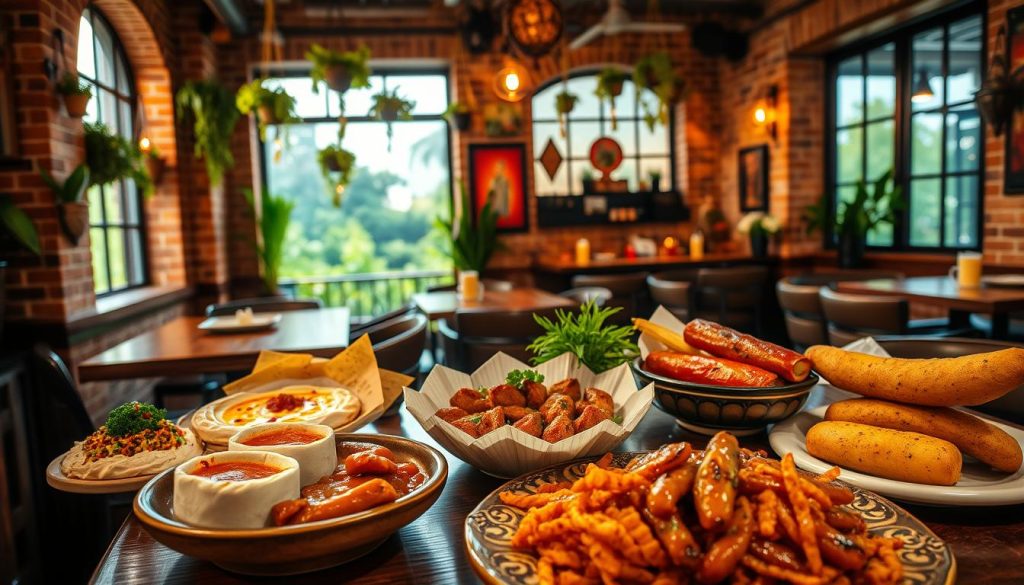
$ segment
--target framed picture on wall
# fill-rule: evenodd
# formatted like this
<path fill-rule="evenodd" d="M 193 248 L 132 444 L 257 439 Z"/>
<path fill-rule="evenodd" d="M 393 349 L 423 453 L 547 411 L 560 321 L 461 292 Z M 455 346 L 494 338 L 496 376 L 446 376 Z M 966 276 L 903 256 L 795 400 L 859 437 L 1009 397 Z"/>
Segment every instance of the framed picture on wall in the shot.
<path fill-rule="evenodd" d="M 489 144 L 470 144 L 469 149 L 469 187 L 474 217 L 484 205 L 490 203 L 491 207 L 498 215 L 497 227 L 500 232 L 528 231 L 529 219 L 526 194 L 526 152 L 524 144 Z"/>
<path fill-rule="evenodd" d="M 1005 169 L 1004 184 L 1005 192 L 1010 193 L 1024 194 L 1024 109 L 1017 109 L 1012 113 L 1006 136 Z M 1007 11 L 1007 45 L 1006 52 L 1009 71 L 1015 71 L 1019 68 L 1024 66 L 1024 5 Z"/>
<path fill-rule="evenodd" d="M 739 195 L 741 211 L 767 211 L 768 207 L 769 187 L 769 150 L 767 144 L 740 149 L 738 159 Z"/>

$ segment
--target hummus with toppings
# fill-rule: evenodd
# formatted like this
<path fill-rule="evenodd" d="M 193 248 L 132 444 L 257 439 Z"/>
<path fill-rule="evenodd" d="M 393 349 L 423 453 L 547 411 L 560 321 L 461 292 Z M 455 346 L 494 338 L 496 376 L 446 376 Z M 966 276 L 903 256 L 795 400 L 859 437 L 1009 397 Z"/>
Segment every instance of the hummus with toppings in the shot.
<path fill-rule="evenodd" d="M 253 425 L 278 422 L 295 422 L 321 424 L 335 429 L 344 426 L 357 418 L 361 411 L 361 401 L 352 392 L 344 388 L 306 385 L 294 385 L 267 392 L 243 392 L 210 403 L 197 410 L 190 424 L 203 441 L 216 445 L 227 445 L 230 438 L 238 432 Z"/>

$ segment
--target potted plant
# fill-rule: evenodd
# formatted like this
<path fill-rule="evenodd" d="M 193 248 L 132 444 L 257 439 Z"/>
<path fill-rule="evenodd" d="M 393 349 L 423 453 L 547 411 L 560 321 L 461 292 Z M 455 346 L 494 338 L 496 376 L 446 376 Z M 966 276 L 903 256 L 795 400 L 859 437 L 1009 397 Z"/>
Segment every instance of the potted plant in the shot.
<path fill-rule="evenodd" d="M 556 111 L 558 113 L 560 128 L 560 133 L 563 139 L 566 135 L 567 116 L 574 108 L 579 99 L 577 95 L 570 93 L 566 89 L 556 95 L 555 101 Z"/>
<path fill-rule="evenodd" d="M 81 81 L 78 76 L 67 71 L 56 86 L 57 91 L 61 94 L 67 114 L 73 118 L 82 118 L 86 114 L 88 103 L 92 96 L 92 90 L 90 85 Z"/>
<path fill-rule="evenodd" d="M 311 76 L 314 94 L 319 92 L 319 82 L 323 81 L 329 88 L 339 93 L 339 108 L 343 118 L 345 109 L 344 93 L 351 88 L 364 88 L 369 87 L 369 78 L 371 70 L 368 64 L 370 56 L 370 51 L 365 45 L 361 46 L 355 51 L 343 52 L 334 51 L 314 43 L 304 56 L 312 63 Z"/>
<path fill-rule="evenodd" d="M 39 172 L 45 182 L 55 194 L 59 213 L 59 218 L 63 231 L 73 245 L 77 245 L 81 237 L 89 227 L 89 211 L 88 202 L 84 201 L 84 195 L 89 187 L 90 173 L 89 168 L 83 164 L 79 164 L 68 176 L 63 182 L 58 182 L 46 169 L 40 168 Z"/>
<path fill-rule="evenodd" d="M 662 176 L 661 171 L 657 170 L 650 170 L 648 174 L 650 181 L 650 188 L 652 192 L 661 192 L 660 183 Z"/>
<path fill-rule="evenodd" d="M 467 104 L 460 102 L 452 102 L 443 114 L 444 119 L 447 121 L 459 131 L 464 131 L 468 130 L 471 124 L 472 116 L 471 108 Z"/>
<path fill-rule="evenodd" d="M 840 202 L 834 218 L 829 219 L 824 194 L 816 204 L 808 207 L 804 213 L 808 234 L 831 224 L 834 235 L 838 238 L 839 264 L 841 268 L 856 268 L 862 264 L 867 233 L 879 225 L 894 223 L 894 212 L 904 208 L 901 186 L 897 185 L 892 181 L 893 171 L 890 169 L 874 182 L 870 191 L 864 180 L 858 181 L 853 199 Z"/>
<path fill-rule="evenodd" d="M 593 172 L 589 169 L 585 169 L 582 174 L 582 186 L 584 194 L 592 193 L 594 191 L 595 181 Z"/>
<path fill-rule="evenodd" d="M 131 179 L 146 197 L 153 193 L 153 183 L 143 160 L 143 156 L 139 148 L 134 142 L 113 133 L 102 123 L 84 124 L 85 136 L 86 164 L 90 173 L 89 186 L 108 184 L 123 179 Z"/>
<path fill-rule="evenodd" d="M 262 191 L 260 209 L 256 209 L 252 189 L 244 189 L 244 196 L 256 214 L 256 225 L 260 236 L 255 246 L 262 270 L 262 275 L 267 294 L 278 294 L 278 283 L 281 264 L 283 259 L 284 243 L 294 204 L 286 198 L 272 195 L 265 190 Z"/>
<path fill-rule="evenodd" d="M 202 81 L 189 81 L 176 93 L 176 105 L 178 117 L 185 118 L 190 114 L 193 119 L 193 132 L 195 141 L 194 152 L 196 158 L 203 158 L 211 185 L 221 184 L 224 172 L 232 166 L 234 161 L 231 149 L 231 137 L 239 116 L 235 98 L 226 88 L 213 79 Z"/>
<path fill-rule="evenodd" d="M 256 112 L 261 140 L 266 141 L 266 127 L 273 125 L 285 125 L 297 122 L 301 119 L 295 114 L 295 99 L 281 87 L 273 89 L 266 87 L 263 79 L 256 79 L 242 86 L 236 94 L 236 107 L 241 114 L 246 115 Z"/>
<path fill-rule="evenodd" d="M 390 151 L 392 135 L 393 134 L 392 123 L 400 119 L 411 119 L 411 110 L 415 106 L 415 102 L 403 98 L 398 95 L 398 86 L 390 92 L 384 90 L 372 96 L 373 104 L 368 112 L 368 116 L 385 122 L 387 126 L 388 150 Z"/>
<path fill-rule="evenodd" d="M 780 223 L 774 216 L 760 212 L 751 212 L 744 216 L 737 225 L 737 230 L 740 234 L 748 236 L 750 241 L 752 256 L 759 259 L 767 256 L 769 238 L 776 235 L 780 229 Z"/>
<path fill-rule="evenodd" d="M 351 174 L 354 167 L 355 157 L 354 153 L 344 149 L 340 145 L 330 145 L 318 151 L 318 163 L 325 182 L 331 189 L 334 207 L 340 207 L 344 190 L 351 180 Z"/>
<path fill-rule="evenodd" d="M 624 82 L 631 76 L 629 74 L 619 69 L 612 67 L 607 67 L 600 72 L 597 76 L 597 86 L 594 92 L 601 102 L 608 100 L 610 107 L 610 118 L 613 131 L 617 129 L 615 99 L 622 94 Z"/>
<path fill-rule="evenodd" d="M 497 223 L 499 216 L 491 207 L 490 203 L 484 204 L 475 220 L 470 212 L 472 206 L 469 194 L 464 182 L 459 181 L 460 190 L 461 208 L 457 225 L 454 219 L 454 210 L 452 214 L 453 219 L 436 218 L 435 226 L 443 232 L 452 243 L 451 254 L 456 270 L 472 270 L 482 274 L 493 252 L 503 247 L 497 238 Z"/>
<path fill-rule="evenodd" d="M 652 132 L 657 123 L 668 125 L 670 105 L 684 93 L 684 83 L 678 75 L 668 54 L 664 52 L 656 52 L 641 58 L 634 67 L 633 78 L 637 91 L 638 101 L 642 89 L 650 89 L 658 99 L 658 106 L 656 110 L 652 110 L 651 106 L 644 100 L 639 100 L 645 112 L 644 121 Z"/>

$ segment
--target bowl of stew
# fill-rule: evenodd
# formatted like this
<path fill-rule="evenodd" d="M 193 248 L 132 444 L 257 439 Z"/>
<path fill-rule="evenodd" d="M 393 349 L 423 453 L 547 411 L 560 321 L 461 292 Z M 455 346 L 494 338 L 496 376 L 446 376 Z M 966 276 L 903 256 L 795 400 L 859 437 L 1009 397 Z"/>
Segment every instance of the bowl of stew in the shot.
<path fill-rule="evenodd" d="M 337 434 L 339 465 L 333 474 L 302 488 L 302 497 L 275 505 L 266 527 L 242 530 L 201 528 L 187 524 L 176 517 L 173 509 L 174 483 L 173 468 L 156 476 L 137 493 L 133 507 L 136 516 L 154 539 L 179 553 L 209 561 L 230 572 L 262 576 L 296 575 L 347 563 L 371 552 L 391 535 L 423 514 L 439 497 L 447 478 L 447 462 L 439 451 L 418 441 L 389 435 Z M 351 500 L 334 497 L 376 481 L 385 481 L 397 491 L 397 499 L 355 512 Z M 366 453 L 389 453 L 396 466 L 392 472 L 377 472 L 372 477 L 349 473 L 343 464 L 350 455 L 362 455 Z"/>

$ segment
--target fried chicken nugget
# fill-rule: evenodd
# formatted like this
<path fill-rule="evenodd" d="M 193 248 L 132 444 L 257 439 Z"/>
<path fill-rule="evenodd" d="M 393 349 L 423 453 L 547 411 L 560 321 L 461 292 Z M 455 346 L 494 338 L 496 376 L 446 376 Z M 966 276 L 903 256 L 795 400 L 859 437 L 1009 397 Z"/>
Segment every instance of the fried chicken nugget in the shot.
<path fill-rule="evenodd" d="M 543 432 L 543 423 L 541 415 L 537 412 L 533 412 L 521 418 L 514 423 L 513 427 L 521 430 L 532 436 L 540 438 Z"/>
<path fill-rule="evenodd" d="M 472 414 L 450 422 L 451 424 L 474 438 L 478 438 L 480 435 L 479 424 L 482 417 L 480 414 Z"/>
<path fill-rule="evenodd" d="M 572 419 L 567 414 L 560 414 L 550 421 L 544 429 L 541 438 L 551 443 L 555 443 L 571 436 L 575 433 Z"/>
<path fill-rule="evenodd" d="M 447 422 L 452 423 L 456 420 L 468 416 L 470 413 L 461 408 L 453 407 L 448 408 L 441 408 L 434 414 L 439 418 Z"/>
<path fill-rule="evenodd" d="M 568 378 L 556 383 L 549 388 L 548 393 L 549 397 L 554 394 L 562 394 L 569 397 L 574 401 L 581 399 L 581 388 L 578 379 L 574 378 Z"/>
<path fill-rule="evenodd" d="M 486 411 L 493 407 L 489 399 L 476 390 L 469 388 L 462 388 L 450 397 L 450 405 L 464 410 L 469 413 L 477 413 Z"/>
<path fill-rule="evenodd" d="M 501 406 L 496 406 L 482 414 L 478 427 L 478 431 L 481 436 L 486 434 L 506 424 L 504 411 Z"/>
<path fill-rule="evenodd" d="M 609 417 L 612 417 L 614 413 L 614 402 L 612 396 L 603 390 L 594 387 L 590 387 L 585 390 L 582 400 L 578 401 L 576 405 L 577 415 L 582 414 L 582 412 L 587 405 L 591 405 L 607 412 Z"/>
<path fill-rule="evenodd" d="M 523 383 L 522 388 L 526 396 L 526 405 L 531 408 L 538 409 L 546 401 L 548 394 L 548 388 L 542 383 L 526 379 Z"/>
<path fill-rule="evenodd" d="M 534 410 L 526 407 L 518 406 L 503 406 L 506 419 L 512 422 L 518 421 L 529 414 L 537 412 Z"/>
<path fill-rule="evenodd" d="M 592 427 L 603 421 L 611 418 L 610 414 L 606 411 L 593 405 L 587 405 L 578 416 L 573 423 L 575 433 L 579 433 Z"/>
<path fill-rule="evenodd" d="M 546 424 L 550 424 L 556 417 L 563 414 L 572 419 L 575 411 L 574 402 L 572 398 L 565 395 L 556 393 L 549 396 L 541 406 L 539 410 L 543 417 Z"/>
<path fill-rule="evenodd" d="M 511 406 L 526 407 L 526 399 L 525 395 L 512 385 L 506 384 L 501 384 L 491 388 L 488 392 L 488 397 L 491 403 L 495 406 Z"/>

